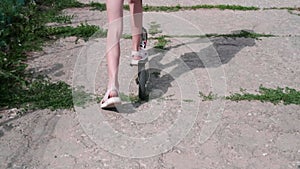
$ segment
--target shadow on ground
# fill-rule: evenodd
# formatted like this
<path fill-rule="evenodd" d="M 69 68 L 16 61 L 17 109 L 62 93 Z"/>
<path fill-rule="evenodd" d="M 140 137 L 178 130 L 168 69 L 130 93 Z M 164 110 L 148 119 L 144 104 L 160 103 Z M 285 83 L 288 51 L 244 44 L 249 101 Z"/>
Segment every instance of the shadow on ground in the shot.
<path fill-rule="evenodd" d="M 196 39 L 196 40 L 188 44 L 184 43 L 177 45 L 168 47 L 164 50 L 152 48 L 147 50 L 150 56 L 156 55 L 149 60 L 149 67 L 148 71 L 149 77 L 147 88 L 150 94 L 150 99 L 155 99 L 160 97 L 166 93 L 171 85 L 172 82 L 177 78 L 194 69 L 203 68 L 210 68 L 219 67 L 230 62 L 231 59 L 234 58 L 237 53 L 246 47 L 255 45 L 255 38 L 233 37 L 213 37 L 208 39 L 211 45 L 201 50 L 187 53 L 182 53 L 179 58 L 163 65 L 161 62 L 165 55 L 172 49 L 191 44 L 196 44 L 203 43 L 203 38 Z M 163 74 L 163 70 L 170 67 L 174 67 L 169 74 Z M 146 102 L 141 103 L 132 105 L 135 107 L 138 107 Z M 151 96 L 151 91 L 155 91 L 161 91 Z M 127 108 L 131 106 L 125 105 L 126 106 L 120 109 L 125 110 Z M 129 113 L 135 112 L 132 110 L 128 110 L 124 112 Z M 233 33 L 237 33 L 241 31 L 233 31 Z M 184 69 L 181 67 L 187 67 Z M 208 43 L 206 39 L 206 43 Z"/>

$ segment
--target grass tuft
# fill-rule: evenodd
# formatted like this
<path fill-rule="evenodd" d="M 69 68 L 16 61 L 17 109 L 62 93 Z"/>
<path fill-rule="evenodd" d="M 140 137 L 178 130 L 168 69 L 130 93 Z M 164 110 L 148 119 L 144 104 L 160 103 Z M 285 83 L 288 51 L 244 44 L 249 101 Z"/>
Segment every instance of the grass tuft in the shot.
<path fill-rule="evenodd" d="M 124 39 L 131 39 L 132 37 L 132 35 L 128 34 L 123 34 L 122 37 Z"/>
<path fill-rule="evenodd" d="M 141 101 L 139 97 L 138 96 L 131 93 L 132 94 L 127 95 L 123 93 L 120 93 L 120 97 L 122 101 L 126 102 L 137 103 Z"/>
<path fill-rule="evenodd" d="M 79 25 L 81 26 L 73 27 L 69 26 L 59 27 L 49 27 L 47 30 L 47 36 L 50 37 L 54 36 L 57 38 L 64 37 L 75 36 L 79 38 L 83 38 L 85 40 L 89 40 L 87 39 L 96 33 L 100 33 L 98 34 L 102 37 L 105 37 L 106 35 L 106 30 L 103 30 L 98 27 L 99 26 L 84 24 Z"/>
<path fill-rule="evenodd" d="M 157 43 L 156 41 L 154 48 L 161 49 L 166 49 L 166 45 L 171 41 L 169 40 L 167 40 L 165 36 L 160 36 L 155 39 L 157 39 Z"/>
<path fill-rule="evenodd" d="M 74 18 L 74 15 L 70 16 L 72 15 L 57 15 L 59 16 L 54 16 L 49 18 L 49 22 L 62 23 L 66 24 L 70 24 L 72 19 Z"/>
<path fill-rule="evenodd" d="M 288 10 L 289 13 L 293 15 L 300 16 L 300 13 L 296 13 L 292 11 L 294 10 Z M 300 11 L 300 10 L 299 9 L 299 11 Z"/>
<path fill-rule="evenodd" d="M 248 100 L 249 101 L 254 100 L 258 100 L 262 102 L 272 102 L 270 103 L 276 104 L 283 103 L 284 105 L 293 104 L 299 105 L 300 103 L 300 91 L 298 91 L 289 87 L 283 88 L 278 87 L 275 89 L 268 88 L 261 86 L 259 88 L 258 94 L 255 94 L 247 93 L 244 91 L 240 94 L 241 93 L 236 93 L 230 96 L 227 96 L 226 99 L 234 101 Z"/>
<path fill-rule="evenodd" d="M 214 95 L 211 91 L 208 95 L 203 94 L 205 93 L 199 92 L 199 94 L 202 99 L 202 101 L 210 101 L 215 100 L 219 97 L 215 94 Z"/>
<path fill-rule="evenodd" d="M 235 93 L 225 97 L 220 97 L 215 94 L 214 95 L 211 91 L 208 95 L 206 95 L 201 92 L 199 92 L 201 98 L 202 96 L 204 102 L 205 101 L 211 101 L 220 98 L 224 99 L 238 102 L 239 101 L 248 100 L 246 101 L 251 101 L 255 100 L 263 102 L 269 102 L 274 104 L 275 105 L 281 103 L 285 105 L 295 104 L 296 105 L 300 105 L 300 91 L 288 87 L 282 88 L 278 87 L 274 89 L 272 88 L 268 88 L 262 86 L 262 84 L 259 88 L 258 93 L 256 94 L 251 93 L 247 93 L 246 89 L 242 89 L 241 87 L 240 92 L 242 93 Z"/>
<path fill-rule="evenodd" d="M 91 9 L 93 10 L 106 11 L 106 4 L 102 3 L 92 2 L 88 5 L 93 8 Z"/>
<path fill-rule="evenodd" d="M 183 99 L 183 102 L 189 103 L 194 102 L 193 100 L 189 99 Z"/>

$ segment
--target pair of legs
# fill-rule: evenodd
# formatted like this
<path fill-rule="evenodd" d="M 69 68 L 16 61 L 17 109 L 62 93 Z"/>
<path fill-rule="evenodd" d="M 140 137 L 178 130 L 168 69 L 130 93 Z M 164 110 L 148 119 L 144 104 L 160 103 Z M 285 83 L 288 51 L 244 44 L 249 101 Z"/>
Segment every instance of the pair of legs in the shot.
<path fill-rule="evenodd" d="M 107 86 L 108 90 L 113 89 L 119 89 L 118 75 L 120 55 L 120 39 L 122 35 L 123 27 L 123 8 L 124 0 L 106 0 L 107 13 L 109 26 L 108 29 L 107 41 L 106 52 L 106 56 L 108 67 L 108 84 Z M 128 0 L 129 5 L 130 9 L 131 19 L 132 43 L 132 51 L 140 51 L 140 36 L 142 29 L 142 0 Z M 114 97 L 118 94 L 116 90 L 111 90 L 108 94 L 109 97 Z M 140 59 L 136 55 L 134 59 Z"/>

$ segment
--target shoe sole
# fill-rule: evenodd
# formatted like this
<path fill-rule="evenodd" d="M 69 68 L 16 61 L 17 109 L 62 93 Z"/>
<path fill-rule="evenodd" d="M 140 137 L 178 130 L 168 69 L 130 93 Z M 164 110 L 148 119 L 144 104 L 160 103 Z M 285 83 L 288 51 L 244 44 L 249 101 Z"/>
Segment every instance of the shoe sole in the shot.
<path fill-rule="evenodd" d="M 130 65 L 131 66 L 138 66 L 139 63 L 146 63 L 148 60 L 148 58 L 143 58 L 145 59 L 137 60 L 132 59 Z"/>
<path fill-rule="evenodd" d="M 121 99 L 118 97 L 115 97 L 107 99 L 104 103 L 101 104 L 101 108 L 104 109 L 110 108 L 114 108 L 119 105 L 121 105 Z"/>

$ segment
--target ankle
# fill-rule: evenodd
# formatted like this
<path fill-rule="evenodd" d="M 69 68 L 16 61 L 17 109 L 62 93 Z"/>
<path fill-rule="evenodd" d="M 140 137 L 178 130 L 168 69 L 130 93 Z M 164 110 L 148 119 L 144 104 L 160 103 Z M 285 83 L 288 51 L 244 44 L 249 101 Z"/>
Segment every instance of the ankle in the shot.
<path fill-rule="evenodd" d="M 119 83 L 117 82 L 115 83 L 108 83 L 107 88 L 108 90 L 113 89 L 117 89 L 118 91 L 119 87 Z"/>

